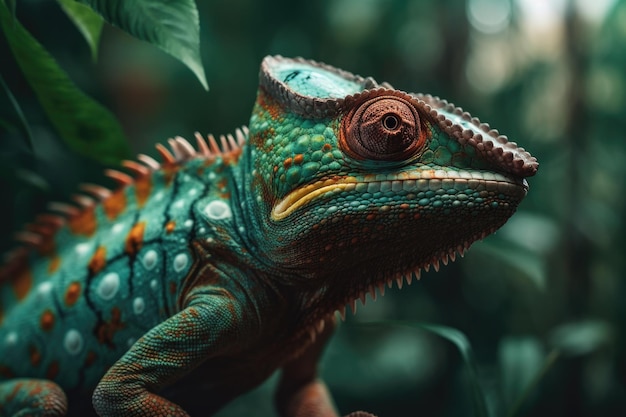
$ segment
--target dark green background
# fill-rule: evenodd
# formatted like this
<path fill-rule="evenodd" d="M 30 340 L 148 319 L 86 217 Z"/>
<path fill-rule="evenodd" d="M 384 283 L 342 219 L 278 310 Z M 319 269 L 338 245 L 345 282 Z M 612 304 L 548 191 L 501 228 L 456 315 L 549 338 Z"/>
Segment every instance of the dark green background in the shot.
<path fill-rule="evenodd" d="M 496 234 L 475 245 L 466 257 L 438 272 L 423 275 L 421 282 L 401 291 L 394 289 L 348 318 L 327 350 L 322 371 L 342 412 L 364 409 L 385 416 L 473 416 L 471 384 L 456 346 L 424 329 L 399 329 L 391 325 L 363 326 L 362 322 L 388 320 L 435 323 L 453 327 L 468 335 L 478 366 L 478 378 L 492 416 L 506 416 L 529 385 L 525 401 L 517 410 L 519 416 L 626 416 L 626 283 L 625 279 L 626 215 L 626 2 L 622 1 L 384 0 L 265 1 L 255 0 L 199 1 L 202 56 L 211 90 L 207 94 L 187 68 L 156 48 L 107 26 L 102 38 L 98 63 L 92 63 L 88 46 L 54 1 L 18 0 L 18 19 L 52 54 L 82 89 L 111 109 L 123 125 L 133 151 L 154 154 L 153 144 L 175 135 L 192 136 L 194 131 L 221 134 L 247 123 L 256 92 L 258 65 L 266 54 L 309 57 L 410 91 L 437 94 L 463 107 L 531 151 L 541 161 L 538 175 L 530 179 L 530 192 L 511 221 Z M 11 57 L 4 39 L 0 36 L 0 72 L 21 105 L 34 133 L 35 153 L 29 150 L 12 106 L 4 94 L 0 95 L 0 250 L 11 247 L 10 235 L 53 200 L 65 201 L 82 181 L 108 184 L 98 163 L 72 154 L 57 136 Z M 219 416 L 273 416 L 271 386 L 266 385 L 223 410 Z"/>

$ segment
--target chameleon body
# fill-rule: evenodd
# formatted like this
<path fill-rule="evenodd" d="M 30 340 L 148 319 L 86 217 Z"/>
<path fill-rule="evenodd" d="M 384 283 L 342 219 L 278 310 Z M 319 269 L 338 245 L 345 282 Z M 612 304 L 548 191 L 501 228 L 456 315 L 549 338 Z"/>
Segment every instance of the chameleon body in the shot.
<path fill-rule="evenodd" d="M 163 390 L 188 380 L 204 389 L 202 415 L 209 415 L 231 399 L 261 383 L 277 369 L 283 369 L 275 400 L 282 416 L 337 416 L 328 393 L 316 376 L 316 363 L 334 326 L 335 315 L 369 293 L 374 297 L 395 281 L 399 287 L 430 266 L 438 267 L 502 225 L 513 213 L 529 188 L 524 178 L 535 174 L 538 164 L 526 151 L 453 105 L 429 95 L 410 94 L 317 62 L 267 56 L 261 65 L 259 90 L 248 127 L 220 139 L 198 137 L 195 148 L 182 138 L 171 139 L 168 147 L 157 145 L 162 161 L 143 156 L 123 164 L 130 172 L 108 171 L 121 185 L 115 190 L 85 184 L 74 205 L 52 204 L 52 214 L 41 215 L 20 237 L 26 245 L 11 255 L 0 275 L 0 416 L 64 415 L 79 398 L 93 398 L 93 407 L 100 416 L 187 416 L 183 408 L 161 395 Z"/>

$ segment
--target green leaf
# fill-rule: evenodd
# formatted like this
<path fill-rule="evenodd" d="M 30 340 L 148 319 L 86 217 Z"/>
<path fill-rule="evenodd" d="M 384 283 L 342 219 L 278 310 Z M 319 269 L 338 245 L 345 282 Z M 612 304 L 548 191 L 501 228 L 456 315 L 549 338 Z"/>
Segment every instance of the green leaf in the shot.
<path fill-rule="evenodd" d="M 28 147 L 33 151 L 33 139 L 29 124 L 21 108 L 21 107 L 4 80 L 4 79 L 0 74 L 0 84 L 4 90 L 12 105 L 17 116 L 18 116 L 25 139 L 26 137 Z"/>
<path fill-rule="evenodd" d="M 98 46 L 104 21 L 101 16 L 97 14 L 90 8 L 74 0 L 57 0 L 64 11 L 73 22 L 82 34 L 90 48 L 94 62 L 97 60 Z"/>
<path fill-rule="evenodd" d="M 420 323 L 400 321 L 377 321 L 375 322 L 362 323 L 367 325 L 382 326 L 390 326 L 407 328 L 417 328 L 427 330 L 453 343 L 459 351 L 463 360 L 467 373 L 471 391 L 471 396 L 473 407 L 473 416 L 478 417 L 490 417 L 486 403 L 485 395 L 479 381 L 476 364 L 471 346 L 466 336 L 460 331 L 456 329 L 444 326 Z"/>
<path fill-rule="evenodd" d="M 49 119 L 59 134 L 71 149 L 106 164 L 112 164 L 129 155 L 129 149 L 121 127 L 114 116 L 106 109 L 79 90 L 49 54 L 23 27 L 17 20 L 13 20 L 4 2 L 0 0 L 0 25 L 15 59 L 38 98 Z"/>
<path fill-rule="evenodd" d="M 200 55 L 199 26 L 198 12 L 194 0 L 77 0 L 83 3 L 89 5 L 109 23 L 118 27 L 136 37 L 155 45 L 184 63 L 196 76 L 207 91 L 208 89 L 205 74 Z"/>
<path fill-rule="evenodd" d="M 464 362 L 468 374 L 474 413 L 473 415 L 479 417 L 488 417 L 489 415 L 485 399 L 485 395 L 479 381 L 476 364 L 471 346 L 466 336 L 460 331 L 456 329 L 444 326 L 425 324 L 415 324 L 411 326 L 420 327 L 430 331 L 446 339 L 454 344 L 459 351 Z"/>

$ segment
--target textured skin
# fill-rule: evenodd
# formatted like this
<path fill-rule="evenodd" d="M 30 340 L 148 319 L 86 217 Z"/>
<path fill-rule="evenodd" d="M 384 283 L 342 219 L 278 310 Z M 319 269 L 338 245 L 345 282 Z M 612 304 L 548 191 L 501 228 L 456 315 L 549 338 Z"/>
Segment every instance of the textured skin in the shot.
<path fill-rule="evenodd" d="M 345 306 L 396 281 L 400 287 L 423 268 L 437 267 L 505 223 L 527 192 L 525 177 L 535 174 L 538 163 L 529 154 L 457 108 L 434 97 L 408 94 L 313 61 L 268 56 L 262 63 L 259 90 L 249 126 L 217 141 L 199 137 L 197 150 L 181 137 L 170 141 L 170 150 L 159 145 L 162 163 L 145 156 L 123 163 L 132 175 L 109 171 L 121 186 L 114 191 L 86 184 L 76 206 L 55 204 L 51 214 L 41 216 L 19 236 L 26 246 L 13 253 L 0 273 L 0 416 L 63 415 L 67 407 L 92 397 L 95 410 L 100 416 L 187 416 L 183 408 L 160 395 L 178 382 L 203 386 L 202 414 L 207 416 L 238 395 L 259 384 L 280 367 L 282 374 L 276 396 L 277 407 L 282 416 L 337 416 L 328 392 L 315 373 L 324 344 L 333 332 L 335 311 L 345 314 Z"/>

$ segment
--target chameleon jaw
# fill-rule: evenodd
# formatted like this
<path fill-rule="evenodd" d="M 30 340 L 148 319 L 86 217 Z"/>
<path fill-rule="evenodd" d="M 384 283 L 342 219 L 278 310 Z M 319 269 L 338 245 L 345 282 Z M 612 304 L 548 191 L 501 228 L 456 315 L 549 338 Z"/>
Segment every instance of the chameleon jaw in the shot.
<path fill-rule="evenodd" d="M 423 171 L 404 172 L 388 180 L 359 180 L 354 176 L 337 177 L 319 181 L 299 187 L 289 193 L 275 204 L 271 212 L 271 218 L 275 221 L 281 221 L 288 217 L 296 210 L 307 205 L 311 201 L 325 194 L 346 191 L 366 191 L 362 188 L 375 187 L 378 192 L 383 188 L 395 189 L 399 187 L 408 192 L 428 191 L 434 189 L 441 189 L 444 185 L 449 188 L 457 186 L 477 190 L 496 191 L 520 200 L 524 197 L 528 189 L 528 184 L 525 179 L 517 179 L 508 175 L 466 171 L 459 174 L 452 171 L 434 170 L 421 170 Z"/>

